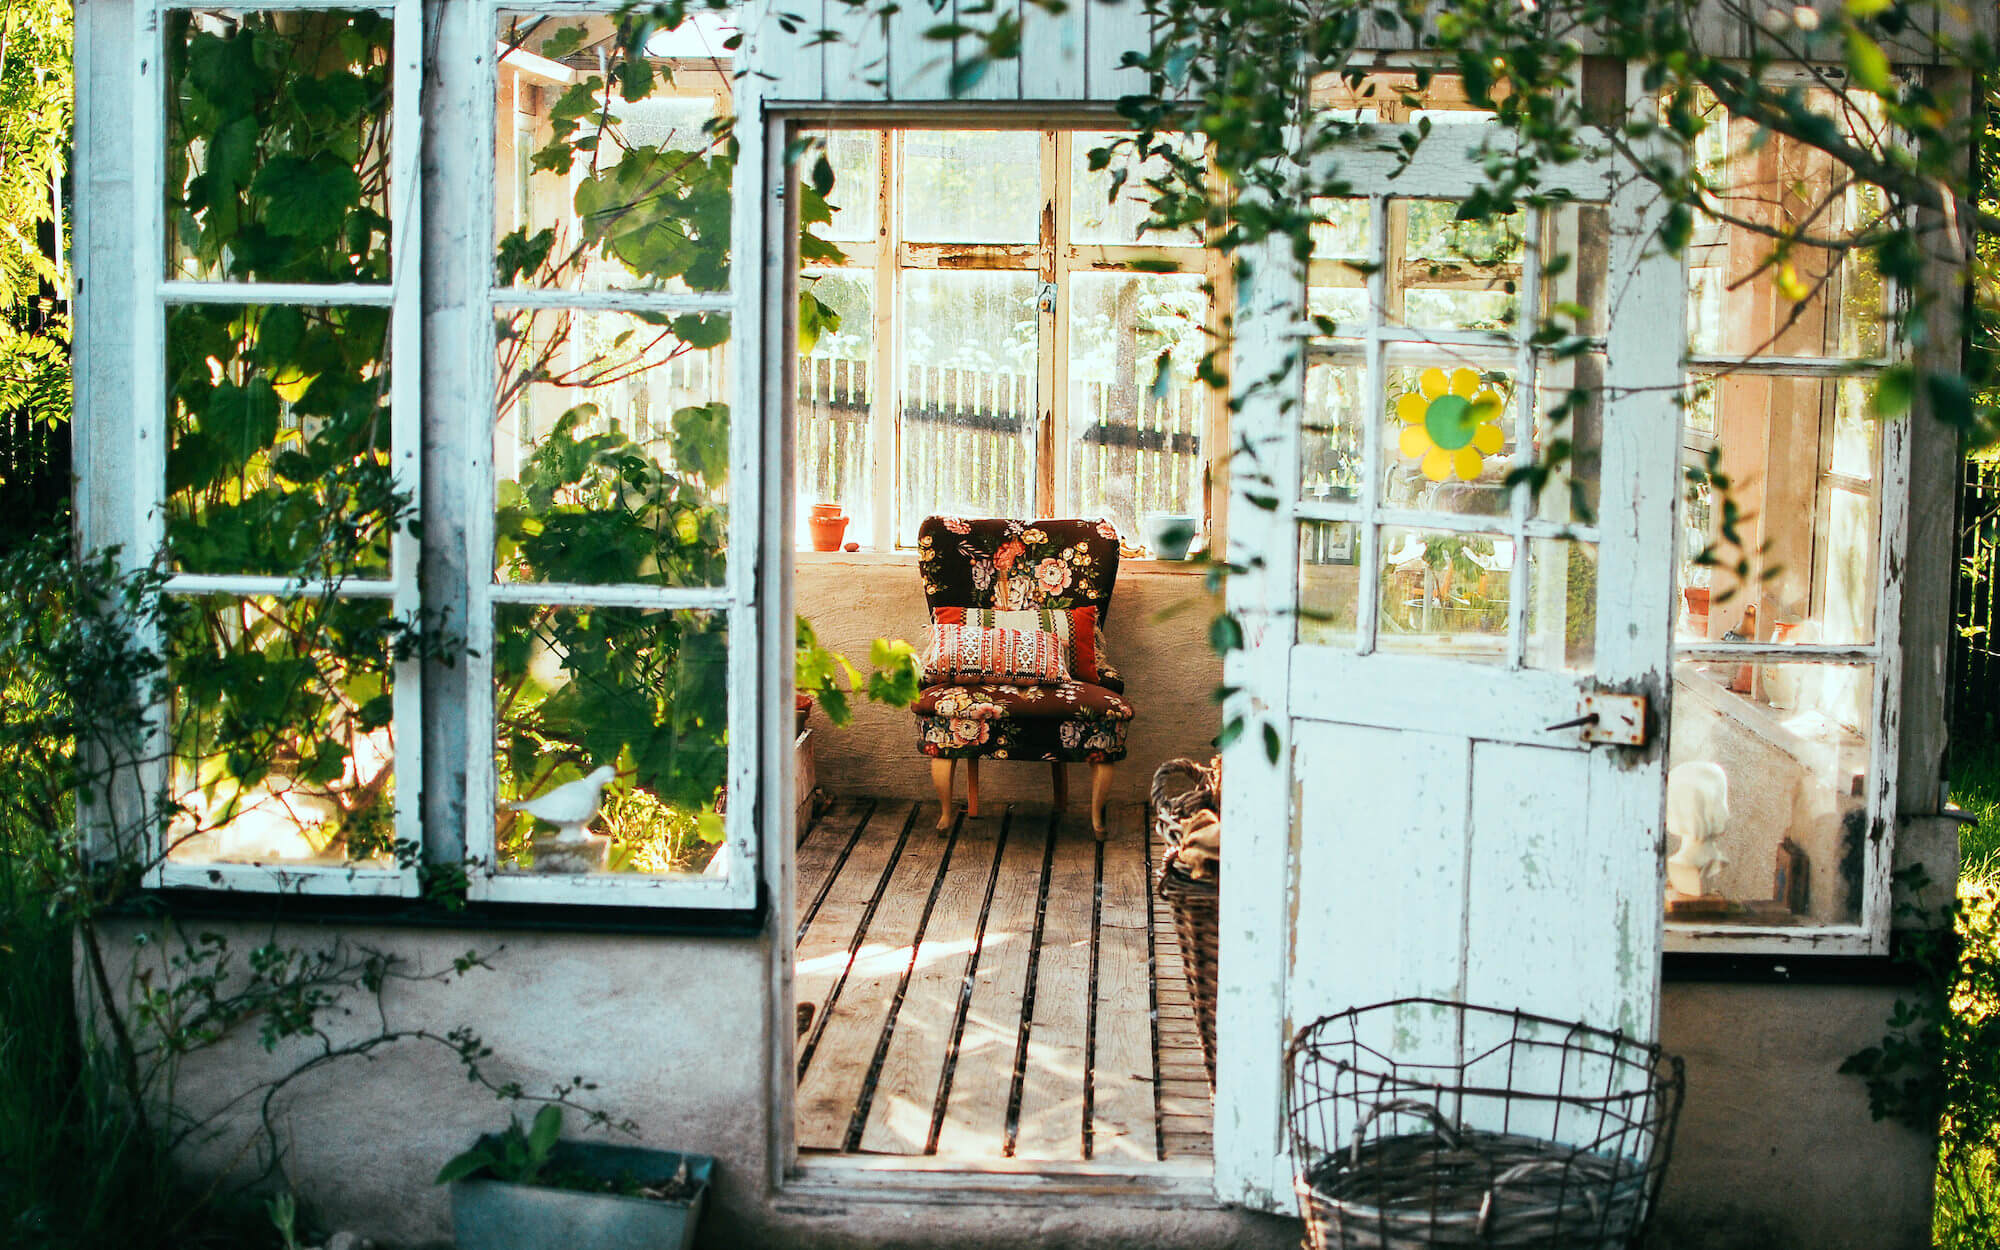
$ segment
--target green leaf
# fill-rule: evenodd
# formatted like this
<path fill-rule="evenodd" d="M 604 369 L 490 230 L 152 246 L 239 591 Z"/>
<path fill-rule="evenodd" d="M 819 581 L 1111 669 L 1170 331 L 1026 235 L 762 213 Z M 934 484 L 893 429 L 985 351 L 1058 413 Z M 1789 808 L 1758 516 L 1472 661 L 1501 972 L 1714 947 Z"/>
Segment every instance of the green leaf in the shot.
<path fill-rule="evenodd" d="M 1968 429 L 1973 423 L 1972 396 L 1967 378 L 1963 374 L 1932 372 L 1925 374 L 1926 393 L 1932 410 L 1931 416 L 1957 429 Z"/>
<path fill-rule="evenodd" d="M 536 1115 L 528 1135 L 528 1146 L 531 1158 L 539 1159 L 547 1156 L 559 1138 L 562 1126 L 562 1108 L 552 1103 L 543 1106 Z"/>
<path fill-rule="evenodd" d="M 1883 372 L 1878 380 L 1872 402 L 1874 415 L 1882 419 L 1891 419 L 1902 416 L 1909 408 L 1914 397 L 1915 379 L 1913 367 L 1905 362 L 1892 366 Z"/>
<path fill-rule="evenodd" d="M 1216 616 L 1211 622 L 1209 637 L 1212 650 L 1218 655 L 1224 656 L 1243 646 L 1243 633 L 1241 625 L 1236 617 L 1227 613 Z"/>
<path fill-rule="evenodd" d="M 265 199 L 264 226 L 275 234 L 314 240 L 336 238 L 347 213 L 358 204 L 362 186 L 353 168 L 338 159 L 323 155 L 307 160 L 292 156 L 275 156 L 257 173 L 250 190 Z"/>
<path fill-rule="evenodd" d="M 654 72 L 648 60 L 643 57 L 631 57 L 621 62 L 614 73 L 619 85 L 621 99 L 628 103 L 636 102 L 650 95 L 654 87 Z"/>
<path fill-rule="evenodd" d="M 488 1151 L 474 1148 L 450 1159 L 440 1170 L 434 1179 L 434 1184 L 447 1184 L 493 1167 L 497 1161 Z"/>
<path fill-rule="evenodd" d="M 835 184 L 835 173 L 828 156 L 823 150 L 816 158 L 811 171 L 811 185 L 816 194 L 823 198 L 831 194 Z"/>
<path fill-rule="evenodd" d="M 1890 95 L 1893 85 L 1888 58 L 1879 44 L 1856 28 L 1850 27 L 1846 33 L 1846 61 L 1853 82 L 1880 95 Z"/>
<path fill-rule="evenodd" d="M 1276 764 L 1279 758 L 1281 747 L 1279 735 L 1274 725 L 1267 721 L 1263 726 L 1263 736 L 1265 753 L 1269 762 Z"/>

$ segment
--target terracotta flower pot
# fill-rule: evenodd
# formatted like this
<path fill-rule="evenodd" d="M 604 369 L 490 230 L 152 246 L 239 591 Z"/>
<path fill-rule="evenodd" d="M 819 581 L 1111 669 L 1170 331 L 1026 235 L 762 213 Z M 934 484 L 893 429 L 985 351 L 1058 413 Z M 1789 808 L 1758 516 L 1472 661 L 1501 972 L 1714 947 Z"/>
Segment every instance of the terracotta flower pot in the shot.
<path fill-rule="evenodd" d="M 814 505 L 808 522 L 814 551 L 833 552 L 841 549 L 845 531 L 850 518 L 842 514 L 839 505 Z"/>

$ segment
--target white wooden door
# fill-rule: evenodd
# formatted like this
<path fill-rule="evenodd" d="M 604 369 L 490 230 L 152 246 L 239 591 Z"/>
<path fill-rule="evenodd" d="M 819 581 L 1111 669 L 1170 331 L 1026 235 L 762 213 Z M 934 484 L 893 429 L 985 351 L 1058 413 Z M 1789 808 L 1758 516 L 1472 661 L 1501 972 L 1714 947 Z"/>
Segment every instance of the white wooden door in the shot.
<path fill-rule="evenodd" d="M 1307 273 L 1278 253 L 1259 257 L 1241 296 L 1238 378 L 1286 377 L 1243 410 L 1230 516 L 1232 547 L 1250 571 L 1232 579 L 1230 604 L 1246 628 L 1246 647 L 1227 667 L 1246 730 L 1224 757 L 1226 835 L 1216 1144 L 1218 1193 L 1246 1205 L 1290 1206 L 1290 1172 L 1281 1123 L 1283 1047 L 1296 1029 L 1327 1013 L 1418 994 L 1511 1008 L 1653 1036 L 1661 934 L 1662 808 L 1683 306 L 1680 262 L 1649 247 L 1645 203 L 1590 160 L 1559 171 L 1573 200 L 1525 210 L 1518 235 L 1451 221 L 1457 202 L 1479 183 L 1483 125 L 1438 126 L 1412 164 L 1391 178 L 1393 134 L 1360 134 L 1340 159 L 1356 189 Z M 1645 746 L 1593 745 L 1573 722 L 1590 694 L 1634 692 L 1650 703 Z M 1404 1059 L 1450 1057 L 1460 1041 L 1450 1027 L 1414 1011 L 1380 1040 Z M 1540 494 L 1503 484 L 1510 466 L 1531 464 L 1565 438 L 1575 451 Z M 1533 340 L 1542 312 L 1562 305 L 1574 332 L 1558 341 Z M 1338 322 L 1334 335 L 1300 330 L 1301 291 Z M 1359 265 L 1342 270 L 1327 255 L 1345 250 Z"/>

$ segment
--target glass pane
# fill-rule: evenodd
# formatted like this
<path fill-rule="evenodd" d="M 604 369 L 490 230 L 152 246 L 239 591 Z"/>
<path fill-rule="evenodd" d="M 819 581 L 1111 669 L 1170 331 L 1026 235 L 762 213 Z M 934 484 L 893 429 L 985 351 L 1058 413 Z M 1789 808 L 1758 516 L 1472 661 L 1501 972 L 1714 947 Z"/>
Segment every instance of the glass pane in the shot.
<path fill-rule="evenodd" d="M 1673 920 L 1759 924 L 1854 923 L 1860 918 L 1867 833 L 1873 668 L 1865 665 L 1695 663 L 1676 664 L 1669 757 L 1667 824 L 1669 839 L 1667 914 Z"/>
<path fill-rule="evenodd" d="M 1390 506 L 1482 516 L 1503 516 L 1509 511 L 1506 482 L 1515 448 L 1511 355 L 1442 348 L 1392 350 L 1388 359 L 1386 408 L 1387 432 L 1384 448 L 1381 502 Z"/>
<path fill-rule="evenodd" d="M 1682 516 L 1682 611 L 1679 634 L 1683 639 L 1799 643 L 1866 644 L 1873 641 L 1879 566 L 1879 425 L 1868 415 L 1867 380 L 1733 375 L 1712 382 L 1721 478 L 1740 519 L 1730 523 L 1723 496 L 1702 460 Z"/>
<path fill-rule="evenodd" d="M 1517 287 L 1525 239 L 1525 212 L 1487 220 L 1456 221 L 1458 202 L 1445 200 L 1391 200 L 1389 207 L 1389 259 L 1386 322 L 1430 329 L 1506 331 L 1514 324 L 1517 307 Z"/>
<path fill-rule="evenodd" d="M 321 283 L 389 280 L 392 20 L 384 13 L 332 9 L 315 11 L 172 10 L 164 15 L 167 56 L 165 202 L 168 277 Z"/>
<path fill-rule="evenodd" d="M 1034 273 L 923 271 L 904 274 L 901 358 L 903 373 L 899 420 L 899 545 L 914 546 L 918 525 L 929 514 L 1030 517 L 1035 509 L 1034 436 L 1038 358 Z"/>
<path fill-rule="evenodd" d="M 1598 553 L 1595 543 L 1530 539 L 1530 597 L 1527 610 L 1526 664 L 1531 668 L 1579 673 L 1594 672 L 1594 645 L 1597 617 Z"/>
<path fill-rule="evenodd" d="M 1696 150 L 1696 166 L 1724 213 L 1738 221 L 1703 216 L 1688 247 L 1690 348 L 1695 352 L 1737 356 L 1764 355 L 1873 357 L 1884 354 L 1887 288 L 1861 249 L 1816 247 L 1795 238 L 1844 239 L 1866 234 L 1881 224 L 1889 208 L 1876 187 L 1862 183 L 1818 148 L 1738 118 L 1711 100 L 1703 102 L 1707 127 Z M 1851 99 L 1819 86 L 1798 91 L 1796 99 L 1836 133 L 1862 150 L 1881 152 L 1889 140 L 1878 102 L 1858 91 Z"/>
<path fill-rule="evenodd" d="M 394 654 L 409 631 L 395 624 L 385 602 L 313 595 L 294 599 L 221 596 L 171 597 L 166 601 L 170 684 L 171 790 L 176 809 L 167 831 L 170 861 L 195 864 L 250 864 L 394 867 L 395 729 L 392 718 Z"/>
<path fill-rule="evenodd" d="M 802 288 L 838 318 L 837 325 L 821 327 L 811 348 L 799 361 L 796 403 L 797 439 L 797 546 L 803 550 L 814 546 L 808 518 L 814 505 L 836 504 L 849 519 L 842 540 L 867 545 L 873 526 L 873 456 L 870 434 L 871 386 L 875 347 L 873 273 L 848 270 L 818 270 L 802 274 Z"/>
<path fill-rule="evenodd" d="M 1570 333 L 1596 336 L 1605 333 L 1608 295 L 1605 291 L 1611 233 L 1608 210 L 1604 205 L 1570 203 L 1544 208 L 1541 215 L 1542 314 Z"/>
<path fill-rule="evenodd" d="M 1592 523 L 1597 518 L 1601 481 L 1606 360 L 1602 353 L 1584 353 L 1565 360 L 1538 360 L 1534 456 L 1549 471 L 1537 495 L 1535 514 L 1541 520 L 1558 523 Z"/>
<path fill-rule="evenodd" d="M 1042 203 L 1040 134 L 1033 131 L 906 131 L 899 137 L 903 155 L 901 200 L 904 238 L 916 242 L 963 243 L 1032 243 L 1038 241 Z"/>
<path fill-rule="evenodd" d="M 834 174 L 834 190 L 826 197 L 832 220 L 821 232 L 828 239 L 851 242 L 873 240 L 878 232 L 881 132 L 842 130 L 807 136 L 824 140 L 828 159 Z"/>
<path fill-rule="evenodd" d="M 198 304 L 172 307 L 166 322 L 168 429 L 166 536 L 175 569 L 193 573 L 298 576 L 308 579 L 388 576 L 390 534 L 414 501 L 396 494 L 389 456 L 390 406 L 387 346 L 389 314 L 386 308 Z"/>
<path fill-rule="evenodd" d="M 500 285 L 571 289 L 642 288 L 700 292 L 725 290 L 728 285 L 733 154 L 730 132 L 731 63 L 720 32 L 693 15 L 676 31 L 656 33 L 647 49 L 627 49 L 618 23 L 610 14 L 501 13 L 497 35 L 502 48 L 495 143 L 497 279 Z"/>
<path fill-rule="evenodd" d="M 504 605 L 496 609 L 494 625 L 498 866 L 502 872 L 693 874 L 710 867 L 722 838 L 720 808 L 727 771 L 727 634 L 725 613 Z M 590 787 L 604 781 L 599 802 L 591 802 Z"/>
<path fill-rule="evenodd" d="M 1315 198 L 1312 206 L 1321 219 L 1312 226 L 1313 249 L 1308 280 L 1308 314 L 1356 328 L 1346 332 L 1355 333 L 1368 319 L 1367 273 L 1364 267 L 1371 256 L 1368 200 L 1362 199 Z"/>
<path fill-rule="evenodd" d="M 1193 375 L 1206 346 L 1207 300 L 1198 277 L 1081 272 L 1073 277 L 1070 294 L 1069 376 L 1070 498 L 1078 515 L 1110 518 L 1129 543 L 1145 538 L 1161 517 L 1185 517 L 1198 529 L 1203 519 L 1203 455 L 1209 392 Z"/>
<path fill-rule="evenodd" d="M 1110 164 L 1097 172 L 1090 169 L 1091 151 L 1108 147 L 1120 135 L 1098 132 L 1077 132 L 1070 137 L 1072 194 L 1070 232 L 1073 242 L 1088 245 L 1199 245 L 1201 233 L 1193 228 L 1166 232 L 1142 232 L 1141 227 L 1151 217 L 1153 192 L 1147 180 L 1160 180 L 1175 175 L 1170 157 L 1156 152 L 1141 163 L 1130 143 L 1114 148 Z M 1182 136 L 1160 135 L 1155 145 L 1170 147 L 1180 160 L 1200 166 L 1202 154 L 1199 144 Z M 1115 202 L 1110 199 L 1115 174 L 1124 173 Z"/>
<path fill-rule="evenodd" d="M 498 581 L 685 586 L 719 585 L 725 570 L 730 423 L 725 364 L 729 322 L 719 315 L 677 315 L 541 310 L 517 313 L 499 325 L 499 375 L 493 448 L 496 494 L 494 567 Z"/>
<path fill-rule="evenodd" d="M 1417 654 L 1474 662 L 1503 663 L 1508 657 L 1509 591 L 1516 546 L 1511 538 L 1496 533 L 1455 533 L 1386 526 L 1381 530 L 1382 572 L 1376 647 L 1383 652 Z"/>
<path fill-rule="evenodd" d="M 1365 369 L 1362 360 L 1313 360 L 1307 368 L 1300 447 L 1300 499 L 1307 502 L 1340 503 L 1356 501 L 1363 472 L 1362 394 L 1365 384 Z"/>
<path fill-rule="evenodd" d="M 1316 285 L 1308 288 L 1308 315 L 1334 323 L 1344 337 L 1358 337 L 1367 320 L 1368 308 L 1368 294 L 1365 288 Z M 1319 325 L 1316 330 L 1324 334 L 1329 327 Z"/>
<path fill-rule="evenodd" d="M 1304 522 L 1300 528 L 1299 598 L 1297 636 L 1299 643 L 1344 647 L 1355 646 L 1359 581 L 1358 554 L 1359 527 L 1345 522 Z"/>

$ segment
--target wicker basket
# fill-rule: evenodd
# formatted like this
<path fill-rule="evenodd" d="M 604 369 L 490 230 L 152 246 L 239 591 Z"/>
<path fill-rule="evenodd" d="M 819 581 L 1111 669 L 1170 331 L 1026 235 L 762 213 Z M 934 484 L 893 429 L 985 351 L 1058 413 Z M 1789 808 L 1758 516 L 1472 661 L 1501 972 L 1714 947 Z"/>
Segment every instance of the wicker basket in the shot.
<path fill-rule="evenodd" d="M 1186 821 L 1198 811 L 1217 809 L 1219 800 L 1216 769 L 1185 758 L 1167 761 L 1156 770 L 1151 791 L 1154 828 L 1167 848 L 1158 871 L 1156 892 L 1172 909 L 1210 1084 L 1215 1081 L 1215 1017 L 1219 930 L 1219 889 L 1217 880 L 1193 880 L 1176 863 Z"/>
<path fill-rule="evenodd" d="M 1327 1017 L 1299 1032 L 1288 1061 L 1288 1121 L 1300 1168 L 1296 1186 L 1310 1250 L 1488 1250 L 1621 1250 L 1635 1243 L 1660 1192 L 1684 1089 L 1681 1061 L 1653 1047 L 1584 1025 L 1430 999 L 1404 999 Z M 1401 1053 L 1421 1053 L 1428 1042 L 1436 1062 L 1408 1062 L 1381 1053 L 1391 1038 Z"/>

